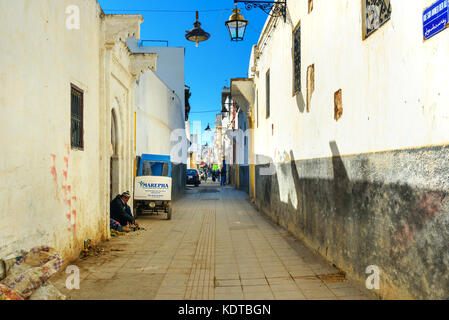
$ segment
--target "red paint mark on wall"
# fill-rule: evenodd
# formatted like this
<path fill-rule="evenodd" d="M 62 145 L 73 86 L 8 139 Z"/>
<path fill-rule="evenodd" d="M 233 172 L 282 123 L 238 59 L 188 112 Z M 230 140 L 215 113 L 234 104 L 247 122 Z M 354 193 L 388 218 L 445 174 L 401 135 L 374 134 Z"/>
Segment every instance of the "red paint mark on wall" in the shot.
<path fill-rule="evenodd" d="M 51 169 L 51 173 L 55 182 L 57 181 L 57 175 L 56 168 L 54 165 Z"/>
<path fill-rule="evenodd" d="M 444 197 L 441 193 L 433 191 L 429 191 L 421 195 L 420 199 L 415 209 L 422 213 L 421 214 L 423 223 L 435 217 L 440 215 L 441 207 L 443 203 Z"/>
<path fill-rule="evenodd" d="M 64 192 L 64 193 L 66 196 L 68 191 L 67 190 L 67 186 L 66 185 L 62 185 L 62 187 L 61 187 Z"/>
<path fill-rule="evenodd" d="M 67 206 L 68 212 L 66 215 L 67 220 L 70 222 L 71 227 L 66 229 L 70 232 L 72 232 L 74 237 L 76 237 L 76 217 L 77 213 L 76 210 L 72 209 L 73 202 L 77 201 L 77 198 L 74 194 L 72 197 L 72 189 L 71 185 L 66 182 L 68 182 L 69 168 L 70 168 L 69 164 L 70 146 L 67 144 L 65 144 L 66 150 L 66 155 L 63 159 L 64 163 L 64 169 L 62 170 L 62 174 L 64 178 L 64 182 L 60 187 L 64 194 L 64 204 Z M 55 153 L 51 155 L 53 161 L 53 165 L 51 168 L 51 173 L 55 182 L 57 185 L 57 189 L 59 189 L 57 182 L 56 157 Z M 58 190 L 56 193 L 58 201 L 59 199 L 59 195 Z"/>
<path fill-rule="evenodd" d="M 397 232 L 395 232 L 393 237 L 395 246 L 394 251 L 402 252 L 407 250 L 419 232 L 423 230 L 425 226 L 441 214 L 441 208 L 445 202 L 449 200 L 444 192 L 436 191 L 425 191 L 420 195 L 418 200 L 412 210 L 408 220 L 403 222 L 402 226 L 398 227 Z"/>
<path fill-rule="evenodd" d="M 53 163 L 53 166 L 51 168 L 51 173 L 53 177 L 54 180 L 57 181 L 56 163 L 56 156 L 55 154 L 51 154 L 52 159 Z"/>

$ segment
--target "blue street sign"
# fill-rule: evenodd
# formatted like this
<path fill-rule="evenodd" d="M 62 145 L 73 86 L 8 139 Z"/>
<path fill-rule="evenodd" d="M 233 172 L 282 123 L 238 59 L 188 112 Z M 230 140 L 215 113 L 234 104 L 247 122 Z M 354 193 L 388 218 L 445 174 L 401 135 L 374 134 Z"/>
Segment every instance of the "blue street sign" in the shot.
<path fill-rule="evenodd" d="M 449 0 L 439 0 L 424 11 L 423 16 L 423 33 L 425 40 L 429 39 L 438 33 L 442 31 L 447 27 L 449 20 Z"/>

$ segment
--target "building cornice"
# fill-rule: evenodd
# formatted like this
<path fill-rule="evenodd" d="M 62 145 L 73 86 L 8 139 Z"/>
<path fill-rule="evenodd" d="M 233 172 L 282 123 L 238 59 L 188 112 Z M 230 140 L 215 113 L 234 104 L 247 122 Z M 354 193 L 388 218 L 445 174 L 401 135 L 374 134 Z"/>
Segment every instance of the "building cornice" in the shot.
<path fill-rule="evenodd" d="M 140 15 L 121 15 L 107 14 L 103 16 L 105 31 L 105 44 L 113 44 L 119 41 L 125 42 L 127 38 L 132 37 L 138 40 L 140 39 L 140 25 L 143 21 L 143 17 Z"/>
<path fill-rule="evenodd" d="M 156 71 L 156 67 L 157 59 L 158 55 L 155 53 L 134 53 L 130 55 L 130 61 L 129 70 L 131 74 L 135 77 L 148 70 Z"/>

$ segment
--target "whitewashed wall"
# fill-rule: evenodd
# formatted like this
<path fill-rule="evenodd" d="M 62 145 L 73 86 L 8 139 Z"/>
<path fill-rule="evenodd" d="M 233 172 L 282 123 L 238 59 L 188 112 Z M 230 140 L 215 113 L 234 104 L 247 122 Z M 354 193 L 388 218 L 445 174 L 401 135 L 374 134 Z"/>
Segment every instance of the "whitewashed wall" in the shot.
<path fill-rule="evenodd" d="M 179 129 L 185 133 L 184 105 L 179 97 L 152 71 L 148 71 L 141 76 L 136 89 L 135 103 L 137 115 L 137 156 L 143 153 L 158 154 L 170 154 L 172 146 L 176 144 L 170 141 L 170 136 L 174 130 Z"/>
<path fill-rule="evenodd" d="M 449 98 L 446 82 L 448 65 L 447 58 L 449 50 L 449 30 L 444 31 L 428 41 L 423 42 L 422 15 L 424 9 L 432 4 L 431 0 L 408 1 L 391 0 L 393 10 L 391 19 L 366 40 L 362 40 L 361 1 L 341 0 L 337 1 L 314 1 L 314 10 L 309 15 L 307 9 L 308 1 L 289 1 L 287 23 L 279 18 L 273 31 L 265 28 L 269 37 L 262 36 L 259 43 L 260 57 L 257 62 L 255 81 L 257 92 L 259 125 L 255 132 L 255 153 L 269 156 L 277 162 L 285 161 L 284 153 L 292 151 L 296 160 L 332 156 L 329 141 L 336 141 L 341 154 L 351 154 L 441 144 L 449 142 L 449 109 L 446 102 Z M 302 93 L 292 96 L 292 30 L 301 21 L 301 77 Z M 312 97 L 310 114 L 305 111 L 307 66 L 315 63 L 315 91 Z M 271 69 L 271 117 L 265 118 L 265 73 Z M 334 119 L 334 93 L 340 89 L 343 93 L 343 116 L 337 123 Z"/>
<path fill-rule="evenodd" d="M 106 234 L 107 224 L 101 225 L 105 213 L 100 206 L 100 195 L 97 181 L 100 181 L 99 158 L 99 145 L 100 61 L 99 57 L 101 34 L 100 8 L 95 1 L 19 1 L 0 1 L 0 35 L 2 42 L 0 49 L 0 217 L 0 256 L 19 249 L 28 249 L 33 246 L 47 244 L 63 251 L 71 251 L 76 242 L 88 237 L 97 239 Z M 84 91 L 84 151 L 70 150 L 71 82 Z M 65 26 L 66 19 L 65 8 L 73 3 L 80 7 L 81 30 L 68 30 Z M 88 179 L 94 183 L 85 183 Z"/>
<path fill-rule="evenodd" d="M 14 1 L 0 1 L 0 33 L 3 43 L 0 47 L 0 227 L 0 257 L 18 250 L 27 250 L 34 246 L 46 244 L 53 247 L 69 260 L 78 256 L 84 240 L 89 238 L 96 242 L 109 237 L 110 163 L 112 154 L 111 141 L 111 114 L 115 112 L 118 144 L 116 158 L 117 167 L 114 173 L 115 193 L 132 189 L 132 163 L 134 152 L 133 129 L 133 88 L 135 77 L 144 70 L 155 67 L 156 54 L 132 54 L 123 40 L 130 36 L 139 37 L 142 17 L 138 15 L 104 15 L 96 0 L 19 0 Z M 71 83 L 84 91 L 83 131 L 84 149 L 71 149 Z M 80 29 L 68 29 L 66 23 L 68 16 L 66 8 L 75 6 L 79 9 Z"/>
<path fill-rule="evenodd" d="M 423 41 L 422 12 L 435 1 L 429 0 L 406 1 L 391 0 L 392 18 L 366 39 L 362 39 L 362 1 L 347 0 L 331 1 L 314 1 L 313 11 L 308 13 L 308 0 L 288 1 L 287 21 L 268 19 L 248 70 L 254 79 L 257 94 L 255 106 L 255 154 L 269 157 L 276 163 L 273 175 L 261 173 L 261 165 L 256 168 L 256 202 L 261 211 L 302 240 L 365 287 L 366 267 L 373 264 L 380 267 L 381 273 L 379 295 L 385 298 L 447 299 L 447 280 L 448 254 L 443 248 L 449 239 L 447 190 L 449 119 L 447 76 L 449 49 L 449 30 L 444 31 L 427 41 Z M 301 23 L 301 92 L 293 96 L 292 30 Z M 306 108 L 307 92 L 307 67 L 314 64 L 315 82 L 309 113 Z M 338 121 L 334 120 L 334 95 L 340 88 L 342 92 L 343 115 Z M 266 119 L 266 70 L 271 74 L 271 116 Z"/>
<path fill-rule="evenodd" d="M 179 98 L 182 104 L 185 105 L 185 67 L 184 63 L 185 59 L 185 47 L 158 47 L 146 46 L 138 47 L 138 41 L 133 38 L 129 38 L 126 42 L 132 52 L 149 52 L 158 54 L 157 70 L 154 72 L 168 87 L 175 91 L 176 94 Z M 185 109 L 183 113 L 185 117 Z"/>

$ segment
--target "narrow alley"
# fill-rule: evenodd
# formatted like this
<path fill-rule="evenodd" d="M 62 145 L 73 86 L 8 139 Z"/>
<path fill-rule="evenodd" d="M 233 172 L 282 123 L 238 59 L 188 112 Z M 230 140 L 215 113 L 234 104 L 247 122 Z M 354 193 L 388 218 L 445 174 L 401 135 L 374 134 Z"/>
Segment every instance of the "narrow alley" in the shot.
<path fill-rule="evenodd" d="M 98 299 L 103 300 L 113 299 L 214 300 L 268 300 L 277 299 L 288 300 L 323 299 L 327 300 L 348 299 L 374 299 L 368 293 L 360 291 L 352 284 L 338 276 L 338 271 L 255 210 L 249 201 L 247 194 L 230 187 L 223 187 L 209 182 L 198 188 L 188 188 L 184 197 L 174 203 L 172 220 L 165 220 L 163 216 L 152 216 L 140 217 L 138 222 L 147 229 L 109 240 L 101 245 L 105 252 L 99 256 L 73 262 L 80 270 L 80 289 L 69 291 L 65 285 L 67 274 L 61 272 L 51 281 L 61 292 L 74 300 Z"/>

